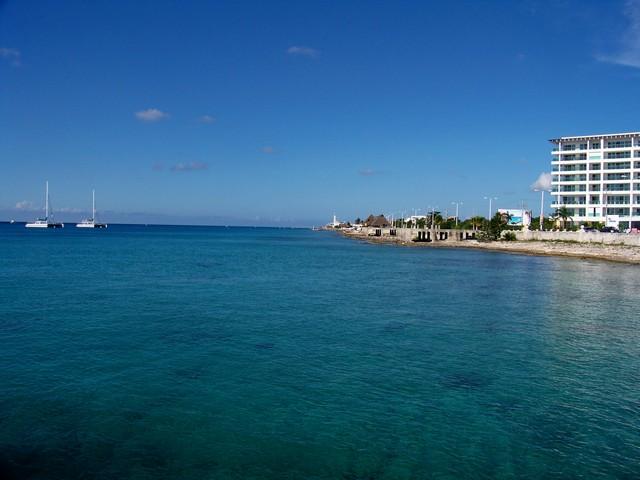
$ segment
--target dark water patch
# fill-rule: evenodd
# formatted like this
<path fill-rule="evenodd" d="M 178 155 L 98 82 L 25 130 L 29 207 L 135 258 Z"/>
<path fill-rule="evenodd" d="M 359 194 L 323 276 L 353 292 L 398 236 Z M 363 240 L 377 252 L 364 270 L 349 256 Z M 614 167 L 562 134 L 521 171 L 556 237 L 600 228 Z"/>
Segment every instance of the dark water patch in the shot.
<path fill-rule="evenodd" d="M 35 325 L 36 325 L 43 319 L 39 318 L 21 318 L 17 316 L 8 315 L 4 317 L 0 317 L 0 333 L 4 332 L 7 333 L 16 333 L 23 332 L 28 330 Z"/>
<path fill-rule="evenodd" d="M 0 478 L 7 480 L 16 480 L 33 478 L 45 473 L 45 465 L 43 452 L 34 446 L 14 445 L 5 445 L 0 448 Z"/>
<path fill-rule="evenodd" d="M 167 468 L 171 457 L 170 452 L 166 451 L 158 446 L 153 444 L 146 444 L 137 448 L 133 457 L 133 463 L 137 464 L 148 470 L 153 471 L 161 472 Z"/>
<path fill-rule="evenodd" d="M 456 373 L 448 374 L 443 376 L 440 381 L 440 384 L 449 389 L 460 390 L 477 390 L 482 389 L 490 385 L 491 381 L 489 377 L 479 372 L 458 372 Z"/>
<path fill-rule="evenodd" d="M 138 410 L 132 410 L 128 409 L 120 413 L 120 416 L 128 423 L 135 423 L 143 421 L 144 419 L 148 417 L 148 413 Z"/>
<path fill-rule="evenodd" d="M 385 467 L 385 463 L 381 461 L 376 461 L 374 465 L 356 466 L 351 466 L 340 475 L 343 480 L 376 480 L 384 478 L 386 469 Z"/>
<path fill-rule="evenodd" d="M 205 367 L 200 366 L 198 367 L 187 367 L 179 368 L 174 371 L 175 376 L 179 377 L 180 379 L 187 380 L 196 380 L 201 379 L 204 375 L 206 370 Z"/>
<path fill-rule="evenodd" d="M 270 350 L 274 349 L 275 345 L 274 343 L 270 343 L 267 342 L 263 343 L 259 343 L 254 345 L 254 347 L 258 350 Z"/>
<path fill-rule="evenodd" d="M 228 333 L 220 332 L 184 330 L 175 330 L 162 332 L 157 336 L 161 342 L 168 345 L 188 345 L 207 344 L 227 341 L 231 339 L 232 335 Z"/>
<path fill-rule="evenodd" d="M 520 400 L 515 398 L 513 399 L 506 399 L 498 400 L 490 402 L 484 402 L 480 404 L 489 411 L 496 415 L 500 417 L 505 416 L 512 416 L 520 414 L 524 408 L 523 402 Z"/>
<path fill-rule="evenodd" d="M 398 332 L 402 332 L 408 329 L 411 325 L 409 322 L 393 321 L 388 323 L 382 327 L 382 331 L 389 334 Z"/>
<path fill-rule="evenodd" d="M 533 422 L 528 422 L 528 430 L 534 444 L 549 450 L 558 450 L 568 446 L 576 445 L 579 439 L 581 426 L 573 422 L 570 414 L 563 415 L 560 408 L 554 411 L 536 415 L 530 418 Z"/>
<path fill-rule="evenodd" d="M 221 262 L 211 261 L 199 261 L 192 264 L 193 266 L 198 268 L 201 269 L 210 269 L 223 267 L 225 265 Z"/>
<path fill-rule="evenodd" d="M 50 445 L 35 444 L 27 445 L 7 445 L 1 447 L 0 458 L 0 478 L 9 480 L 18 479 L 55 479 L 94 478 L 87 474 L 87 466 L 82 461 L 82 446 L 73 432 L 55 439 Z"/>

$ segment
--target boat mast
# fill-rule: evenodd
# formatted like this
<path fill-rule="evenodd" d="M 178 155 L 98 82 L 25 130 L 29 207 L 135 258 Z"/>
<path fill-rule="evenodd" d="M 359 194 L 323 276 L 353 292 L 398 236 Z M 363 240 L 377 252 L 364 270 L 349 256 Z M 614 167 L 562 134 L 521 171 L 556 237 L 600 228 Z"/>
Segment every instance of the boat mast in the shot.
<path fill-rule="evenodd" d="M 45 219 L 48 220 L 49 214 L 49 196 L 48 181 L 46 181 L 46 190 L 45 209 Z"/>
<path fill-rule="evenodd" d="M 92 192 L 92 221 L 96 222 L 95 221 L 95 189 L 93 189 Z"/>

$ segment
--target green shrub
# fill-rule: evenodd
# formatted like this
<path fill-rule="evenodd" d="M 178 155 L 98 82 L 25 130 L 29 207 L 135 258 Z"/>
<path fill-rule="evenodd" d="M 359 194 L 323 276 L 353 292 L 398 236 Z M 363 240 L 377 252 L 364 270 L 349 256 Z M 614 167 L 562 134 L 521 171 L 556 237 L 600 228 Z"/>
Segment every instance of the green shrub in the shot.
<path fill-rule="evenodd" d="M 505 241 L 515 241 L 516 239 L 516 235 L 515 233 L 511 231 L 506 231 L 508 232 L 505 232 L 503 237 Z"/>

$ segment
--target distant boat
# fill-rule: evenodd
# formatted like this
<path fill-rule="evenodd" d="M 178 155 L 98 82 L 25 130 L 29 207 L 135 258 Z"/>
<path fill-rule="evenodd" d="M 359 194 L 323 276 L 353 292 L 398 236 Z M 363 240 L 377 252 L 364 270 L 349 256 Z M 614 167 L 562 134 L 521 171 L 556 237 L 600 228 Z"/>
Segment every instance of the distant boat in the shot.
<path fill-rule="evenodd" d="M 95 190 L 92 190 L 92 218 L 81 220 L 83 221 L 77 224 L 76 223 L 76 227 L 81 228 L 107 228 L 107 224 L 98 223 L 96 222 L 95 203 Z"/>
<path fill-rule="evenodd" d="M 24 224 L 26 228 L 63 228 L 65 224 L 52 221 L 53 214 L 50 215 L 49 210 L 49 195 L 48 180 L 46 183 L 45 206 L 45 218 L 39 218 L 34 222 Z"/>
<path fill-rule="evenodd" d="M 9 223 L 12 224 L 16 223 L 15 222 L 14 218 L 13 220 L 12 218 Z"/>

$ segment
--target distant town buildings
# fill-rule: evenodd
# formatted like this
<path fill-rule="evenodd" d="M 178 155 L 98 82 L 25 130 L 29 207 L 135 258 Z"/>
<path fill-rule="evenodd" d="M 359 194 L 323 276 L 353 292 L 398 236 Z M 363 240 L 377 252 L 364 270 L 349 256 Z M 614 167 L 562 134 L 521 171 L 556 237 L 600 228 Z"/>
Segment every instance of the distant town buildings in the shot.
<path fill-rule="evenodd" d="M 557 210 L 564 207 L 574 222 L 599 222 L 615 225 L 622 229 L 640 227 L 640 132 L 563 137 L 549 140 L 554 146 L 552 152 L 552 207 Z"/>

